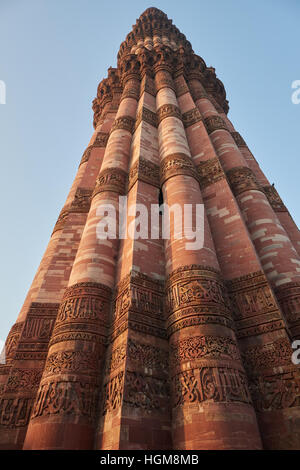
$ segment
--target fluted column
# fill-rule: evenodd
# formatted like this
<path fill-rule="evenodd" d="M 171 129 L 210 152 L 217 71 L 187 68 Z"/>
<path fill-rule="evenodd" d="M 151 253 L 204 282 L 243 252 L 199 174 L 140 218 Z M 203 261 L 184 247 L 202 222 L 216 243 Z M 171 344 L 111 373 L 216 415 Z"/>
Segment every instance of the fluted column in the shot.
<path fill-rule="evenodd" d="M 114 205 L 117 210 L 119 194 L 124 194 L 133 120 L 136 108 L 136 99 L 129 97 L 121 101 L 107 144 L 99 176 L 96 183 L 87 220 L 70 276 L 69 284 L 62 301 L 50 343 L 47 360 L 25 440 L 24 448 L 63 449 L 63 448 L 86 449 L 93 447 L 96 418 L 108 323 L 111 297 L 114 280 L 115 258 L 118 246 L 118 240 L 97 240 L 97 223 L 100 219 L 97 210 L 99 205 L 109 203 Z M 140 85 L 137 80 L 128 79 L 123 94 L 132 86 L 136 88 Z"/>
<path fill-rule="evenodd" d="M 250 383 L 250 388 L 258 417 L 265 448 L 297 448 L 298 443 L 297 424 L 298 415 L 296 386 L 298 379 L 297 371 L 291 361 L 292 351 L 288 335 L 286 331 L 284 317 L 277 303 L 271 287 L 263 272 L 250 237 L 240 214 L 237 202 L 233 197 L 218 156 L 206 131 L 201 113 L 198 116 L 198 121 L 192 120 L 192 113 L 196 114 L 194 102 L 188 90 L 179 100 L 186 119 L 186 131 L 190 147 L 199 172 L 199 179 L 220 264 L 229 289 L 242 357 Z M 195 102 L 209 97 L 193 78 L 190 83 Z M 294 384 L 293 398 L 288 404 L 284 398 L 284 393 L 288 393 L 290 382 Z M 275 402 L 280 386 L 284 392 L 281 399 Z M 269 356 L 266 351 L 271 351 Z"/>
<path fill-rule="evenodd" d="M 287 234 L 281 225 L 264 192 L 256 180 L 254 173 L 249 167 L 227 128 L 226 124 L 217 111 L 207 96 L 203 95 L 196 103 L 204 121 L 208 133 L 225 172 L 233 193 L 237 200 L 263 268 L 274 289 L 284 311 L 291 333 L 294 338 L 298 337 L 300 319 L 298 302 L 291 303 L 296 295 L 290 291 L 293 285 L 297 285 L 300 278 L 300 259 Z M 291 302 L 287 310 L 285 303 L 281 301 L 281 295 L 289 289 Z M 199 81 L 191 80 L 190 85 L 194 90 L 199 89 L 206 93 Z"/>
<path fill-rule="evenodd" d="M 165 244 L 167 280 L 166 290 L 167 302 L 166 311 L 167 331 L 169 335 L 171 370 L 173 449 L 225 449 L 260 448 L 261 444 L 255 414 L 252 406 L 246 378 L 237 346 L 226 288 L 220 274 L 220 269 L 206 216 L 204 216 L 204 245 L 202 249 L 186 250 L 187 238 L 177 239 L 173 237 L 171 223 L 171 239 Z M 158 129 L 161 163 L 161 181 L 165 202 L 170 206 L 176 202 L 183 208 L 183 204 L 203 204 L 193 162 L 190 153 L 176 98 L 172 76 L 164 66 L 157 66 L 156 70 L 157 100 L 157 112 L 160 123 Z"/>

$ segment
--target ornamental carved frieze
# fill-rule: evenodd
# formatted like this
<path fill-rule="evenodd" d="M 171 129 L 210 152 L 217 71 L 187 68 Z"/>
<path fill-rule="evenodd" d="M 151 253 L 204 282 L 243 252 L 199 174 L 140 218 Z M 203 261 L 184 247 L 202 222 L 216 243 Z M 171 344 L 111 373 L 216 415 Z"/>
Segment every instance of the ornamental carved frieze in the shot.
<path fill-rule="evenodd" d="M 182 118 L 181 112 L 177 105 L 170 104 L 164 104 L 157 109 L 158 123 L 160 124 L 164 119 L 169 117 L 173 117 L 177 118 L 181 120 Z"/>
<path fill-rule="evenodd" d="M 97 147 L 102 148 L 106 147 L 109 136 L 109 133 L 101 132 L 102 131 L 98 132 L 93 143 L 91 147 Z"/>
<path fill-rule="evenodd" d="M 293 328 L 298 327 L 300 336 L 300 282 L 295 282 L 293 283 L 283 284 L 275 289 L 276 297 L 280 305 L 284 315 L 290 327 Z"/>
<path fill-rule="evenodd" d="M 177 98 L 184 95 L 185 94 L 189 92 L 189 89 L 185 81 L 179 82 L 180 81 L 175 81 L 176 93 Z"/>
<path fill-rule="evenodd" d="M 248 387 L 246 375 L 240 370 L 227 367 L 202 367 L 190 370 L 174 375 L 172 383 L 172 397 L 173 407 L 181 406 L 192 403 L 202 403 L 207 401 L 212 402 L 230 402 L 251 403 L 251 398 Z"/>
<path fill-rule="evenodd" d="M 196 166 L 200 185 L 201 189 L 204 189 L 212 184 L 213 184 L 220 180 L 225 178 L 225 174 L 218 158 L 217 157 L 201 162 Z"/>
<path fill-rule="evenodd" d="M 190 86 L 190 92 L 192 96 L 193 100 L 195 103 L 199 100 L 201 99 L 205 99 L 209 100 L 209 96 L 205 90 L 204 92 L 201 88 L 197 88 L 194 86 Z"/>
<path fill-rule="evenodd" d="M 123 397 L 124 379 L 124 371 L 120 371 L 118 374 L 113 377 L 104 385 L 103 398 L 103 404 L 102 411 L 103 415 L 117 409 L 121 406 Z"/>
<path fill-rule="evenodd" d="M 68 208 L 69 212 L 83 213 L 87 213 L 89 211 L 91 200 L 92 192 L 93 191 L 88 189 L 82 188 L 77 188 L 73 199 L 69 207 Z"/>
<path fill-rule="evenodd" d="M 63 229 L 67 220 L 69 214 L 69 210 L 67 209 L 63 209 L 60 214 L 54 227 L 52 234 L 53 235 L 56 231 L 61 230 Z"/>
<path fill-rule="evenodd" d="M 0 425 L 10 427 L 19 427 L 26 426 L 29 420 L 32 408 L 32 398 L 26 397 L 14 397 L 10 398 L 4 397 L 0 401 Z"/>
<path fill-rule="evenodd" d="M 126 193 L 127 185 L 128 181 L 128 177 L 127 173 L 123 170 L 119 168 L 109 168 L 100 172 L 100 174 L 97 179 L 94 191 L 92 197 L 96 195 L 101 192 L 110 191 L 115 192 L 121 195 L 125 195 Z"/>
<path fill-rule="evenodd" d="M 232 280 L 227 282 L 227 286 L 232 307 L 232 312 L 236 327 L 238 331 L 238 336 L 241 337 L 256 335 L 264 332 L 273 331 L 284 327 L 280 312 L 273 292 L 269 285 L 265 275 L 261 270 Z"/>
<path fill-rule="evenodd" d="M 141 83 L 141 88 L 140 93 L 141 95 L 145 92 L 155 97 L 156 95 L 156 91 L 154 79 L 147 75 L 145 75 Z"/>
<path fill-rule="evenodd" d="M 201 121 L 202 119 L 201 115 L 199 110 L 196 107 L 182 114 L 182 120 L 185 128 L 187 128 L 196 123 Z"/>
<path fill-rule="evenodd" d="M 231 132 L 231 134 L 235 142 L 238 147 L 247 147 L 247 145 L 243 138 L 240 134 L 239 132 Z"/>
<path fill-rule="evenodd" d="M 7 384 L 5 392 L 7 393 L 16 392 L 20 391 L 25 392 L 37 390 L 38 386 L 39 386 L 42 375 L 42 369 L 30 369 L 14 368 L 12 372 L 8 378 Z"/>
<path fill-rule="evenodd" d="M 182 312 L 191 307 L 196 311 L 194 307 L 198 307 L 203 314 L 211 314 L 224 316 L 230 318 L 230 305 L 228 295 L 224 284 L 220 277 L 219 273 L 211 269 L 206 269 L 205 267 L 192 265 L 175 271 L 169 276 L 166 285 L 166 312 L 168 316 L 173 314 L 178 310 Z"/>
<path fill-rule="evenodd" d="M 121 97 L 121 102 L 123 99 L 130 98 L 135 99 L 137 102 L 139 99 L 140 95 L 140 91 L 139 86 L 134 86 L 134 85 L 130 83 L 124 90 Z"/>
<path fill-rule="evenodd" d="M 12 360 L 17 347 L 20 336 L 24 323 L 25 322 L 18 322 L 13 325 L 7 337 L 5 344 L 5 362 L 9 364 Z"/>
<path fill-rule="evenodd" d="M 98 343 L 106 345 L 106 337 L 101 336 L 97 333 L 96 335 L 91 332 L 83 331 L 81 330 L 87 330 L 88 328 L 93 332 L 93 325 L 85 325 L 81 323 L 77 324 L 67 325 L 61 325 L 56 329 L 55 336 L 52 337 L 49 343 L 49 347 L 55 344 L 63 342 L 70 341 L 90 342 L 96 344 Z M 63 330 L 67 330 L 67 332 L 62 332 Z"/>
<path fill-rule="evenodd" d="M 263 190 L 270 204 L 275 212 L 286 212 L 287 210 L 277 191 L 273 185 L 268 185 L 270 186 L 265 186 L 264 185 Z"/>
<path fill-rule="evenodd" d="M 114 319 L 116 320 L 130 311 L 136 312 L 140 315 L 144 315 L 160 319 L 163 314 L 163 286 L 161 282 L 153 280 L 149 277 L 136 272 L 133 273 L 120 283 L 116 290 L 114 299 Z"/>
<path fill-rule="evenodd" d="M 158 123 L 157 114 L 146 107 L 144 106 L 138 111 L 135 124 L 135 129 L 137 129 L 137 128 L 142 121 L 146 122 L 154 127 L 158 127 Z"/>
<path fill-rule="evenodd" d="M 41 385 L 34 404 L 31 418 L 36 418 L 41 416 L 58 415 L 74 415 L 82 418 L 86 418 L 89 422 L 93 422 L 95 418 L 97 399 L 97 388 L 95 382 L 71 381 L 62 380 L 60 381 L 49 381 Z"/>
<path fill-rule="evenodd" d="M 80 372 L 85 374 L 98 376 L 99 372 L 99 368 L 101 359 L 100 356 L 99 351 L 96 347 L 96 351 L 81 351 L 67 350 L 55 352 L 49 355 L 46 362 L 43 377 L 58 374 L 76 373 Z"/>
<path fill-rule="evenodd" d="M 174 176 L 182 175 L 191 176 L 197 180 L 197 174 L 194 163 L 191 157 L 185 154 L 181 153 L 176 153 L 170 155 L 163 159 L 160 169 L 160 178 L 161 186 L 170 178 Z"/>
<path fill-rule="evenodd" d="M 55 303 L 43 303 L 33 302 L 30 306 L 28 312 L 15 354 L 15 358 L 19 360 L 32 359 L 44 360 L 46 357 L 48 347 L 48 343 L 52 333 L 59 307 L 59 304 Z"/>
<path fill-rule="evenodd" d="M 135 163 L 131 169 L 129 173 L 129 179 L 128 190 L 130 190 L 137 180 L 142 181 L 151 185 L 159 188 L 160 186 L 159 170 L 159 166 L 152 162 L 142 157 L 140 157 Z"/>
<path fill-rule="evenodd" d="M 55 333 L 60 325 L 64 323 L 66 324 L 66 328 L 69 328 L 69 323 L 76 322 L 76 323 L 80 322 L 93 324 L 96 332 L 98 326 L 106 324 L 108 318 L 109 306 L 111 295 L 111 290 L 106 286 L 99 283 L 87 282 L 83 282 L 68 288 L 65 293 L 58 312 L 54 333 Z"/>
<path fill-rule="evenodd" d="M 225 122 L 220 115 L 213 115 L 204 119 L 204 123 L 208 134 L 210 135 L 214 131 L 223 129 L 227 130 L 227 126 Z"/>
<path fill-rule="evenodd" d="M 161 71 L 160 73 L 156 74 L 155 78 L 156 92 L 157 92 L 164 88 L 169 88 L 176 92 L 174 82 L 171 76 L 168 72 Z"/>
<path fill-rule="evenodd" d="M 128 406 L 149 411 L 156 410 L 161 410 L 169 406 L 170 389 L 168 380 L 164 378 L 141 374 L 137 372 L 127 371 L 125 376 L 124 393 L 124 404 Z"/>
<path fill-rule="evenodd" d="M 112 125 L 110 132 L 110 134 L 116 130 L 120 129 L 123 130 L 130 132 L 132 134 L 134 130 L 135 119 L 130 116 L 121 116 L 123 117 L 116 118 L 113 124 Z"/>
<path fill-rule="evenodd" d="M 259 412 L 284 409 L 287 408 L 300 406 L 300 374 L 298 369 L 279 374 L 260 376 L 250 379 L 249 386 L 255 409 Z"/>
<path fill-rule="evenodd" d="M 80 166 L 84 163 L 88 161 L 91 153 L 91 151 L 93 147 L 93 145 L 89 145 L 91 146 L 88 146 L 84 152 L 79 165 Z"/>
<path fill-rule="evenodd" d="M 262 190 L 260 185 L 259 185 L 253 172 L 250 168 L 246 167 L 236 167 L 231 169 L 226 173 L 228 181 L 234 195 L 237 196 L 242 193 L 246 191 L 255 190 Z"/>
<path fill-rule="evenodd" d="M 291 344 L 287 337 L 283 337 L 273 342 L 250 347 L 242 351 L 242 360 L 248 376 L 260 375 L 263 371 L 267 371 L 276 368 L 281 368 L 289 366 L 292 366 L 292 359 L 291 359 L 293 351 L 291 347 Z"/>
<path fill-rule="evenodd" d="M 211 359 L 216 360 L 218 359 L 240 361 L 240 353 L 236 341 L 230 337 L 224 336 L 202 335 L 204 336 L 195 336 L 174 342 L 171 343 L 170 348 L 170 362 L 175 366 L 179 365 L 187 361 L 193 361 L 201 359 Z"/>
<path fill-rule="evenodd" d="M 167 373 L 168 369 L 168 351 L 162 349 L 157 347 L 150 344 L 141 343 L 135 340 L 129 338 L 128 343 L 128 357 L 131 365 L 136 365 L 143 368 L 152 369 L 156 369 L 160 371 L 160 373 Z"/>
<path fill-rule="evenodd" d="M 108 355 L 105 366 L 105 374 L 108 375 L 121 366 L 124 365 L 126 357 L 127 351 L 127 347 L 126 342 L 122 344 L 117 346 L 117 347 L 113 346 L 111 353 Z"/>

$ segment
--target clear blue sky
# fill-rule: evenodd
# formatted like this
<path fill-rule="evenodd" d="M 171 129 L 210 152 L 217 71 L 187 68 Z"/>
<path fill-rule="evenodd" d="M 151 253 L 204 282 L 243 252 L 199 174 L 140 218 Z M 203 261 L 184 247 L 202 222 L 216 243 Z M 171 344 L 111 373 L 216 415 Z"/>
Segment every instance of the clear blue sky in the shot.
<path fill-rule="evenodd" d="M 75 175 L 80 159 L 93 131 L 91 103 L 96 93 L 97 85 L 106 75 L 108 66 L 116 66 L 116 58 L 119 46 L 141 13 L 151 5 L 162 9 L 191 42 L 195 52 L 204 58 L 208 66 L 213 66 L 226 88 L 230 106 L 229 117 L 243 136 L 268 177 L 275 185 L 299 226 L 300 220 L 298 192 L 299 182 L 299 129 L 300 105 L 291 104 L 292 82 L 300 79 L 299 58 L 299 30 L 300 0 L 213 0 L 158 1 L 42 0 L 0 0 L 0 79 L 6 83 L 7 90 L 6 105 L 0 104 L 1 203 L 0 263 L 1 296 L 0 339 L 4 339 L 19 312 Z"/>

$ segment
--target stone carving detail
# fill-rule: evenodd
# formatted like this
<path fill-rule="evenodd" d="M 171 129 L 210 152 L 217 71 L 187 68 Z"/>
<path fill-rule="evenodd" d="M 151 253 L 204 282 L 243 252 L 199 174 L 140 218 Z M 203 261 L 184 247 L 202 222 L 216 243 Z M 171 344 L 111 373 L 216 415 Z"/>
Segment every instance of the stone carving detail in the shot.
<path fill-rule="evenodd" d="M 42 374 L 42 370 L 38 369 L 28 369 L 14 368 L 11 375 L 8 378 L 6 390 L 6 393 L 13 392 L 17 392 L 22 390 L 22 392 L 26 391 L 35 390 L 38 388 L 41 378 Z"/>
<path fill-rule="evenodd" d="M 106 147 L 109 135 L 110 134 L 106 133 L 99 131 L 101 132 L 98 132 L 94 141 L 92 145 L 92 147 Z"/>
<path fill-rule="evenodd" d="M 118 129 L 122 129 L 128 131 L 132 134 L 134 129 L 135 119 L 130 116 L 121 116 L 123 117 L 116 118 L 111 128 L 110 134 L 116 130 Z"/>
<path fill-rule="evenodd" d="M 256 410 L 260 412 L 295 407 L 300 405 L 300 377 L 299 370 L 287 372 L 281 374 L 261 376 L 250 380 L 249 385 L 251 394 Z"/>
<path fill-rule="evenodd" d="M 286 284 L 285 284 L 276 288 L 275 293 L 284 315 L 291 329 L 293 329 L 293 337 L 295 334 L 300 335 L 300 282 L 295 282 Z"/>
<path fill-rule="evenodd" d="M 90 145 L 84 152 L 80 162 L 80 165 L 78 166 L 82 166 L 81 165 L 89 160 L 90 154 L 93 147 L 93 145 Z"/>
<path fill-rule="evenodd" d="M 242 352 L 243 363 L 247 372 L 248 376 L 253 376 L 261 373 L 262 370 L 265 370 L 292 365 L 291 358 L 293 350 L 289 341 L 285 336 L 273 342 L 248 348 Z"/>
<path fill-rule="evenodd" d="M 196 103 L 198 100 L 203 99 L 210 99 L 208 93 L 204 91 L 201 90 L 203 89 L 198 89 L 194 87 L 191 87 L 190 90 L 193 100 Z"/>
<path fill-rule="evenodd" d="M 234 195 L 237 196 L 245 191 L 254 190 L 262 190 L 260 186 L 256 180 L 255 176 L 253 172 L 250 168 L 246 167 L 236 167 L 231 169 L 227 173 L 227 178 L 231 188 Z"/>
<path fill-rule="evenodd" d="M 108 168 L 110 169 L 103 170 L 97 178 L 95 188 L 92 197 L 101 192 L 110 191 L 120 193 L 118 194 L 123 195 L 126 193 L 127 181 L 128 177 L 126 172 L 118 168 Z"/>
<path fill-rule="evenodd" d="M 232 306 L 232 311 L 238 333 L 238 337 L 245 337 L 260 334 L 264 332 L 277 330 L 284 327 L 280 312 L 274 295 L 263 272 L 259 271 L 227 282 L 227 286 Z"/>
<path fill-rule="evenodd" d="M 12 327 L 7 337 L 5 344 L 5 357 L 6 363 L 10 363 L 13 358 L 15 352 L 17 347 L 20 336 L 24 323 L 25 322 L 18 322 L 20 323 L 15 323 Z"/>
<path fill-rule="evenodd" d="M 247 145 L 244 140 L 240 133 L 236 132 L 231 132 L 231 134 L 237 146 L 240 147 L 246 146 L 247 148 Z"/>
<path fill-rule="evenodd" d="M 229 337 L 208 335 L 204 336 L 196 336 L 175 342 L 170 344 L 170 357 L 171 361 L 174 365 L 178 365 L 185 361 L 188 361 L 205 358 L 215 359 L 240 360 L 240 356 L 236 341 Z"/>
<path fill-rule="evenodd" d="M 135 163 L 131 169 L 129 174 L 129 178 L 128 191 L 135 184 L 137 180 L 143 181 L 156 187 L 160 187 L 159 170 L 159 166 L 144 158 L 140 157 Z"/>
<path fill-rule="evenodd" d="M 135 408 L 141 408 L 147 410 L 153 410 L 160 409 L 164 406 L 168 406 L 169 394 L 169 385 L 166 379 L 148 376 L 135 372 L 127 371 L 125 379 L 124 394 L 124 403 Z"/>
<path fill-rule="evenodd" d="M 225 122 L 222 118 L 221 116 L 217 115 L 212 115 L 214 116 L 210 116 L 204 119 L 204 123 L 206 127 L 207 131 L 209 135 L 213 132 L 217 130 L 223 129 L 227 130 L 227 126 Z"/>
<path fill-rule="evenodd" d="M 181 120 L 182 118 L 181 112 L 179 108 L 176 106 L 172 104 L 164 104 L 166 105 L 162 105 L 157 111 L 158 121 L 159 125 L 165 118 L 171 117 L 175 117 Z"/>
<path fill-rule="evenodd" d="M 103 414 L 110 412 L 116 409 L 121 406 L 123 396 L 124 380 L 124 371 L 120 371 L 117 375 L 110 379 L 110 380 L 104 387 L 103 410 Z"/>
<path fill-rule="evenodd" d="M 91 200 L 92 191 L 88 189 L 81 188 L 77 188 L 75 193 L 74 198 L 69 208 L 69 212 L 87 213 L 89 211 Z"/>
<path fill-rule="evenodd" d="M 161 74 L 155 76 L 156 92 L 157 92 L 164 88 L 169 88 L 176 92 L 173 80 L 168 73 L 161 73 Z"/>
<path fill-rule="evenodd" d="M 265 186 L 264 185 L 263 190 L 270 204 L 275 212 L 286 212 L 287 210 L 277 191 L 273 185 L 269 185 L 271 186 Z"/>
<path fill-rule="evenodd" d="M 158 126 L 158 121 L 157 114 L 146 107 L 144 106 L 138 111 L 135 124 L 135 129 L 137 129 L 137 128 L 142 121 L 144 121 L 153 126 L 156 127 Z"/>
<path fill-rule="evenodd" d="M 147 75 L 145 75 L 145 77 L 142 82 L 141 87 L 141 96 L 143 92 L 149 93 L 151 95 L 155 97 L 156 96 L 156 92 L 154 80 L 150 77 Z"/>
<path fill-rule="evenodd" d="M 182 120 L 185 128 L 187 128 L 192 125 L 196 123 L 201 121 L 202 119 L 201 115 L 197 107 L 194 108 L 186 112 L 182 115 Z"/>
<path fill-rule="evenodd" d="M 189 89 L 186 83 L 186 82 L 181 83 L 175 82 L 176 88 L 176 94 L 177 98 L 189 92 Z"/>
<path fill-rule="evenodd" d="M 201 367 L 199 368 L 180 373 L 174 376 L 172 389 L 173 399 L 173 407 L 181 406 L 190 403 L 201 403 L 206 401 L 223 402 L 234 402 L 251 403 L 251 399 L 247 384 L 247 380 L 245 374 L 239 370 L 225 367 Z"/>
<path fill-rule="evenodd" d="M 199 178 L 199 182 L 202 190 L 207 187 L 212 184 L 213 184 L 222 179 L 225 178 L 225 174 L 219 161 L 217 157 L 209 160 L 204 161 L 197 165 L 197 170 Z"/>
<path fill-rule="evenodd" d="M 96 409 L 96 397 L 97 389 L 94 382 L 90 383 L 75 381 L 50 381 L 40 386 L 32 412 L 32 419 L 41 416 L 57 414 L 72 415 L 76 415 L 81 417 L 85 417 L 90 421 L 94 421 Z"/>
<path fill-rule="evenodd" d="M 10 427 L 19 427 L 27 425 L 31 413 L 32 405 L 32 399 L 27 397 L 17 397 L 15 398 L 4 398 L 0 399 L 0 425 Z"/>
<path fill-rule="evenodd" d="M 14 357 L 19 360 L 30 359 L 44 360 L 46 357 L 49 339 L 50 339 L 59 307 L 59 304 L 53 303 L 44 303 L 32 302 L 29 308 L 26 320 L 20 338 L 17 349 Z"/>
<path fill-rule="evenodd" d="M 125 362 L 126 355 L 127 349 L 126 343 L 125 343 L 115 348 L 113 348 L 111 353 L 107 359 L 105 369 L 105 374 L 108 374 L 112 372 Z"/>
<path fill-rule="evenodd" d="M 52 235 L 57 231 L 63 229 L 65 225 L 67 218 L 69 214 L 69 210 L 63 209 L 60 214 L 56 223 L 53 230 Z"/>
<path fill-rule="evenodd" d="M 44 372 L 44 376 L 53 375 L 61 373 L 65 374 L 68 373 L 80 372 L 84 371 L 85 375 L 87 373 L 90 375 L 98 375 L 100 362 L 99 355 L 99 351 L 75 351 L 72 350 L 68 351 L 61 351 L 50 354 L 47 359 Z"/>
<path fill-rule="evenodd" d="M 162 161 L 160 169 L 160 177 L 161 185 L 163 185 L 166 180 L 174 176 L 182 175 L 186 175 L 191 176 L 197 179 L 197 175 L 195 167 L 192 159 L 187 155 L 181 153 L 177 153 L 168 156 Z"/>
<path fill-rule="evenodd" d="M 140 343 L 129 338 L 128 343 L 128 357 L 132 363 L 136 363 L 146 368 L 154 369 L 158 369 L 162 372 L 167 372 L 168 368 L 168 352 L 164 350 L 149 344 Z"/>
<path fill-rule="evenodd" d="M 63 299 L 58 312 L 55 328 L 63 322 L 78 321 L 90 322 L 98 324 L 100 323 L 104 324 L 107 320 L 109 307 L 109 302 L 111 295 L 111 290 L 106 286 L 99 283 L 87 282 L 76 284 L 66 289 Z"/>

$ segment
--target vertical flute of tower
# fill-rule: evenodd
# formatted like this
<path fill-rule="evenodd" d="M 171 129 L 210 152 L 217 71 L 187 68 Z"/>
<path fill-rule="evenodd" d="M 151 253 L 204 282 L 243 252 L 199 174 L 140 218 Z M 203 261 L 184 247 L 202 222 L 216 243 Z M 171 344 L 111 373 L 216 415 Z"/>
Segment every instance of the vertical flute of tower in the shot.
<path fill-rule="evenodd" d="M 111 125 L 112 120 L 110 99 L 100 115 L 101 119 L 82 158 L 80 165 L 66 201 L 54 229 L 49 243 L 17 320 L 7 339 L 7 367 L 9 373 L 6 380 L 7 384 L 4 388 L 1 403 L 3 414 L 1 425 L 4 431 L 0 433 L 0 446 L 4 448 L 18 448 L 22 447 L 33 403 L 39 384 L 47 355 L 47 349 L 60 302 L 68 282 L 69 277 L 89 208 L 91 195 L 99 169 L 101 165 L 108 135 L 107 132 Z M 18 389 L 16 385 L 22 381 L 22 387 Z"/>
<path fill-rule="evenodd" d="M 138 105 L 131 150 L 127 199 L 128 214 L 127 219 L 126 236 L 120 244 L 116 274 L 116 286 L 113 305 L 113 315 L 106 358 L 102 395 L 104 399 L 99 414 L 99 423 L 96 441 L 96 448 L 105 449 L 172 449 L 171 436 L 171 426 L 169 410 L 168 361 L 168 345 L 163 317 L 163 295 L 164 265 L 163 243 L 161 239 L 151 239 L 150 232 L 154 226 L 149 225 L 148 217 L 151 213 L 151 205 L 158 203 L 159 185 L 159 161 L 157 135 L 157 124 L 155 102 L 155 90 L 151 74 L 151 69 L 141 66 L 141 92 Z M 146 238 L 134 239 L 129 233 L 132 226 L 140 223 L 140 231 L 146 232 Z M 146 219 L 135 220 L 133 208 L 141 212 L 140 218 L 144 215 Z M 148 214 L 143 213 L 146 207 Z"/>
<path fill-rule="evenodd" d="M 87 220 L 70 276 L 68 288 L 65 293 L 58 313 L 51 340 L 44 372 L 34 406 L 25 441 L 24 448 L 63 449 L 67 448 L 78 449 L 92 449 L 94 440 L 95 422 L 109 317 L 111 294 L 114 283 L 115 259 L 117 251 L 118 240 L 97 240 L 98 207 L 102 204 L 112 204 L 118 214 L 119 194 L 124 194 L 131 138 L 132 125 L 136 111 L 136 99 L 126 96 L 121 101 L 107 144 L 99 176 L 96 183 Z M 136 80 L 129 77 L 122 94 L 126 95 L 128 88 L 138 88 L 140 83 Z M 65 402 L 62 408 L 59 397 L 64 397 Z"/>
<path fill-rule="evenodd" d="M 264 174 L 255 158 L 243 138 L 235 129 L 233 125 L 224 112 L 224 110 L 218 110 L 222 118 L 226 123 L 228 129 L 230 130 L 231 134 L 250 168 L 253 172 L 259 184 L 263 189 L 280 223 L 288 235 L 293 245 L 299 256 L 300 256 L 300 232 L 289 212 L 285 206 L 273 184 L 272 186 Z"/>
<path fill-rule="evenodd" d="M 171 240 L 166 243 L 167 295 L 167 323 L 170 345 L 172 396 L 172 415 L 173 445 L 175 449 L 199 449 L 228 448 L 232 449 L 261 448 L 261 443 L 255 413 L 253 409 L 245 375 L 238 350 L 225 287 L 221 279 L 219 267 L 206 216 L 204 216 L 204 245 L 202 249 L 186 250 L 187 238 L 176 239 L 171 228 Z M 180 115 L 170 68 L 168 55 L 161 51 L 158 55 L 158 61 L 155 65 L 157 93 L 157 110 L 159 122 L 159 139 L 161 163 L 161 182 L 166 203 L 170 206 L 178 202 L 183 209 L 184 204 L 198 205 L 203 203 L 195 171 Z M 180 353 L 186 343 L 201 344 L 210 351 L 205 355 L 189 355 L 187 350 L 184 358 Z M 223 352 L 217 354 L 218 344 L 223 344 Z M 186 292 L 186 297 L 181 297 L 180 292 Z M 209 396 L 214 402 L 207 401 Z M 196 384 L 201 388 L 196 391 Z"/>
<path fill-rule="evenodd" d="M 252 171 L 247 164 L 229 131 L 225 123 L 219 115 L 212 103 L 207 97 L 204 96 L 197 100 L 196 104 L 203 118 L 212 142 L 240 208 L 263 268 L 276 293 L 280 291 L 279 302 L 284 292 L 289 292 L 290 301 L 294 295 L 290 290 L 290 285 L 293 289 L 295 283 L 299 283 L 300 277 L 300 259 L 295 249 L 273 210 L 264 192 L 258 184 Z M 287 322 L 293 337 L 297 338 L 299 334 L 300 316 L 299 308 L 296 304 L 288 306 L 293 310 L 287 316 Z M 205 91 L 199 81 L 191 80 L 191 87 L 197 87 Z"/>
<path fill-rule="evenodd" d="M 176 79 L 176 90 L 189 145 L 197 170 L 206 211 L 222 273 L 229 290 L 240 349 L 254 399 L 254 404 L 258 415 L 262 438 L 266 447 L 278 448 L 282 439 L 289 441 L 293 445 L 297 413 L 296 409 L 281 411 L 272 414 L 265 406 L 264 390 L 257 385 L 266 382 L 266 374 L 270 373 L 270 380 L 285 383 L 284 378 L 288 374 L 294 375 L 295 369 L 291 364 L 292 351 L 285 327 L 284 319 L 268 281 L 264 273 L 245 224 L 241 216 L 238 205 L 232 193 L 206 129 L 201 115 L 195 105 L 183 75 Z M 193 87 L 193 99 L 197 100 L 204 96 L 208 98 L 208 94 L 201 89 Z M 191 81 L 197 77 L 201 78 L 200 72 L 191 67 L 187 75 Z M 271 364 L 265 359 L 267 351 L 272 351 L 273 359 Z M 280 425 L 281 433 L 277 432 Z M 234 250 L 231 249 L 234 241 Z M 280 367 L 281 373 L 277 374 Z"/>

